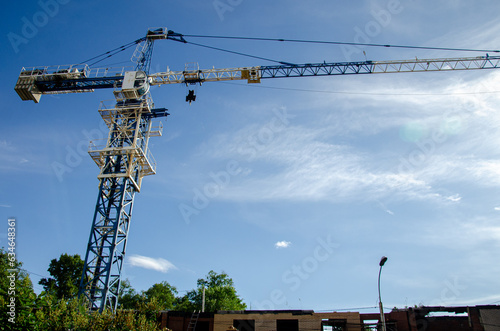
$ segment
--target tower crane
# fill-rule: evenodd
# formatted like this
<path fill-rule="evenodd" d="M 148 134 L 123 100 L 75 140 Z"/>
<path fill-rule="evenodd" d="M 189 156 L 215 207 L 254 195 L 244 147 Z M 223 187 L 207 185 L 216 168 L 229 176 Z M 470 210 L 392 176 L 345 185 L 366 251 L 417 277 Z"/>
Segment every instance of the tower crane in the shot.
<path fill-rule="evenodd" d="M 245 80 L 249 83 L 259 83 L 264 79 L 294 77 L 438 71 L 446 71 L 500 68 L 500 56 L 487 56 L 390 61 L 369 61 L 297 64 L 283 63 L 276 65 L 201 70 L 197 68 L 187 68 L 183 71 L 149 72 L 154 42 L 161 39 L 168 39 L 186 43 L 184 36 L 164 28 L 148 29 L 146 36 L 138 40 L 133 57 L 137 63 L 135 70 L 93 68 L 85 64 L 23 68 L 14 89 L 23 100 L 31 100 L 38 103 L 43 94 L 58 94 L 92 92 L 98 89 L 112 89 L 116 100 L 111 104 L 101 102 L 99 112 L 110 131 L 106 142 L 90 141 L 89 153 L 99 168 L 99 190 L 86 252 L 84 268 L 79 289 L 79 296 L 86 299 L 90 309 L 102 311 L 107 308 L 115 311 L 117 307 L 122 267 L 124 261 L 135 193 L 140 192 L 143 177 L 156 174 L 156 164 L 148 146 L 150 137 L 161 136 L 162 126 L 158 119 L 169 115 L 166 108 L 155 108 L 149 90 L 151 86 L 171 84 L 184 84 L 189 85 L 221 81 Z M 191 89 L 185 101 L 193 102 L 196 97 Z"/>

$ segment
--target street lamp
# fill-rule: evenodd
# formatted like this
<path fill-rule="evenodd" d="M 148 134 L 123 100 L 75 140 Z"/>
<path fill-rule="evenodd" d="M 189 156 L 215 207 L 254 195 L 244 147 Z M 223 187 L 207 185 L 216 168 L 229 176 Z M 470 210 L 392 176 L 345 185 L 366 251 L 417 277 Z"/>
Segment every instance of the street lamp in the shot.
<path fill-rule="evenodd" d="M 385 256 L 383 256 L 380 261 L 379 266 L 380 266 L 378 280 L 378 286 L 379 300 L 380 318 L 382 322 L 383 329 L 381 330 L 386 331 L 386 324 L 383 309 L 383 305 L 381 299 L 380 282 L 380 278 L 383 265 L 386 263 L 387 259 L 387 257 Z"/>

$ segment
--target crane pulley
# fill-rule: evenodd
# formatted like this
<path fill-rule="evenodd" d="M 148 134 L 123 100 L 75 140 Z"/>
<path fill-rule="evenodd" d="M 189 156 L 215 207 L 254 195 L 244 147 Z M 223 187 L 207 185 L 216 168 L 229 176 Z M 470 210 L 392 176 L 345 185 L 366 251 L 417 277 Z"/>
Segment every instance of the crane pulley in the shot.
<path fill-rule="evenodd" d="M 86 298 L 90 309 L 104 310 L 109 307 L 113 312 L 117 306 L 122 266 L 124 261 L 134 195 L 141 190 L 142 177 L 155 174 L 156 165 L 149 148 L 149 138 L 161 135 L 162 129 L 161 124 L 154 126 L 153 119 L 169 116 L 167 109 L 154 107 L 149 91 L 151 86 L 174 84 L 194 85 L 209 82 L 245 80 L 249 83 L 260 83 L 264 79 L 279 78 L 413 72 L 448 71 L 500 68 L 500 56 L 486 56 L 455 58 L 417 59 L 394 61 L 368 61 L 295 64 L 287 63 L 271 66 L 258 66 L 215 69 L 199 69 L 197 65 L 187 67 L 182 71 L 149 72 L 154 42 L 163 38 L 186 43 L 182 35 L 163 28 L 148 30 L 145 37 L 138 39 L 133 58 L 136 63 L 136 68 L 92 68 L 85 64 L 63 66 L 23 68 L 14 89 L 23 100 L 31 100 L 38 103 L 43 94 L 83 93 L 106 88 L 112 89 L 117 101 L 111 105 L 102 102 L 99 111 L 110 131 L 108 139 L 100 143 L 93 140 L 90 144 L 89 153 L 100 169 L 98 177 L 100 184 L 79 292 L 79 296 Z M 189 90 L 185 101 L 191 102 L 196 100 L 195 90 Z"/>

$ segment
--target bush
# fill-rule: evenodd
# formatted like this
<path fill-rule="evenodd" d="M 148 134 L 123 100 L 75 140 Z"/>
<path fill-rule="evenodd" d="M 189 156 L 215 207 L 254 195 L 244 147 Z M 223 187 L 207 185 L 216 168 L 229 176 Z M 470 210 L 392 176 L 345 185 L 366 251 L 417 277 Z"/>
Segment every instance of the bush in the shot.
<path fill-rule="evenodd" d="M 35 317 L 36 321 L 32 327 L 33 330 L 76 331 L 119 331 L 126 330 L 149 331 L 161 331 L 157 319 L 158 315 L 154 305 L 150 304 L 141 305 L 138 310 L 119 310 L 114 314 L 107 310 L 101 313 L 95 312 L 87 312 L 84 303 L 80 300 L 74 299 L 67 301 L 62 300 L 58 301 L 51 296 L 45 296 L 39 302 L 44 305 L 36 310 Z"/>

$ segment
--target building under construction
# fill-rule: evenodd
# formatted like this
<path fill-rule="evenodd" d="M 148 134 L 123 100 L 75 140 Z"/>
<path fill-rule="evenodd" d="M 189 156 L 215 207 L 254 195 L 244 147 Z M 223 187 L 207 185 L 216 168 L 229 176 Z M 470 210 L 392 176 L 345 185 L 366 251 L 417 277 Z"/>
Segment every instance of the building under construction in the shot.
<path fill-rule="evenodd" d="M 174 331 L 226 331 L 230 330 L 249 331 L 355 331 L 384 330 L 378 313 L 338 312 L 315 312 L 311 310 L 246 310 L 244 311 L 218 311 L 214 313 L 191 313 L 172 311 L 162 312 L 160 316 L 161 326 Z M 500 305 L 488 305 L 486 306 L 438 307 L 426 307 L 395 309 L 385 314 L 386 326 L 386 331 L 440 331 L 444 330 L 463 331 L 500 331 Z"/>

